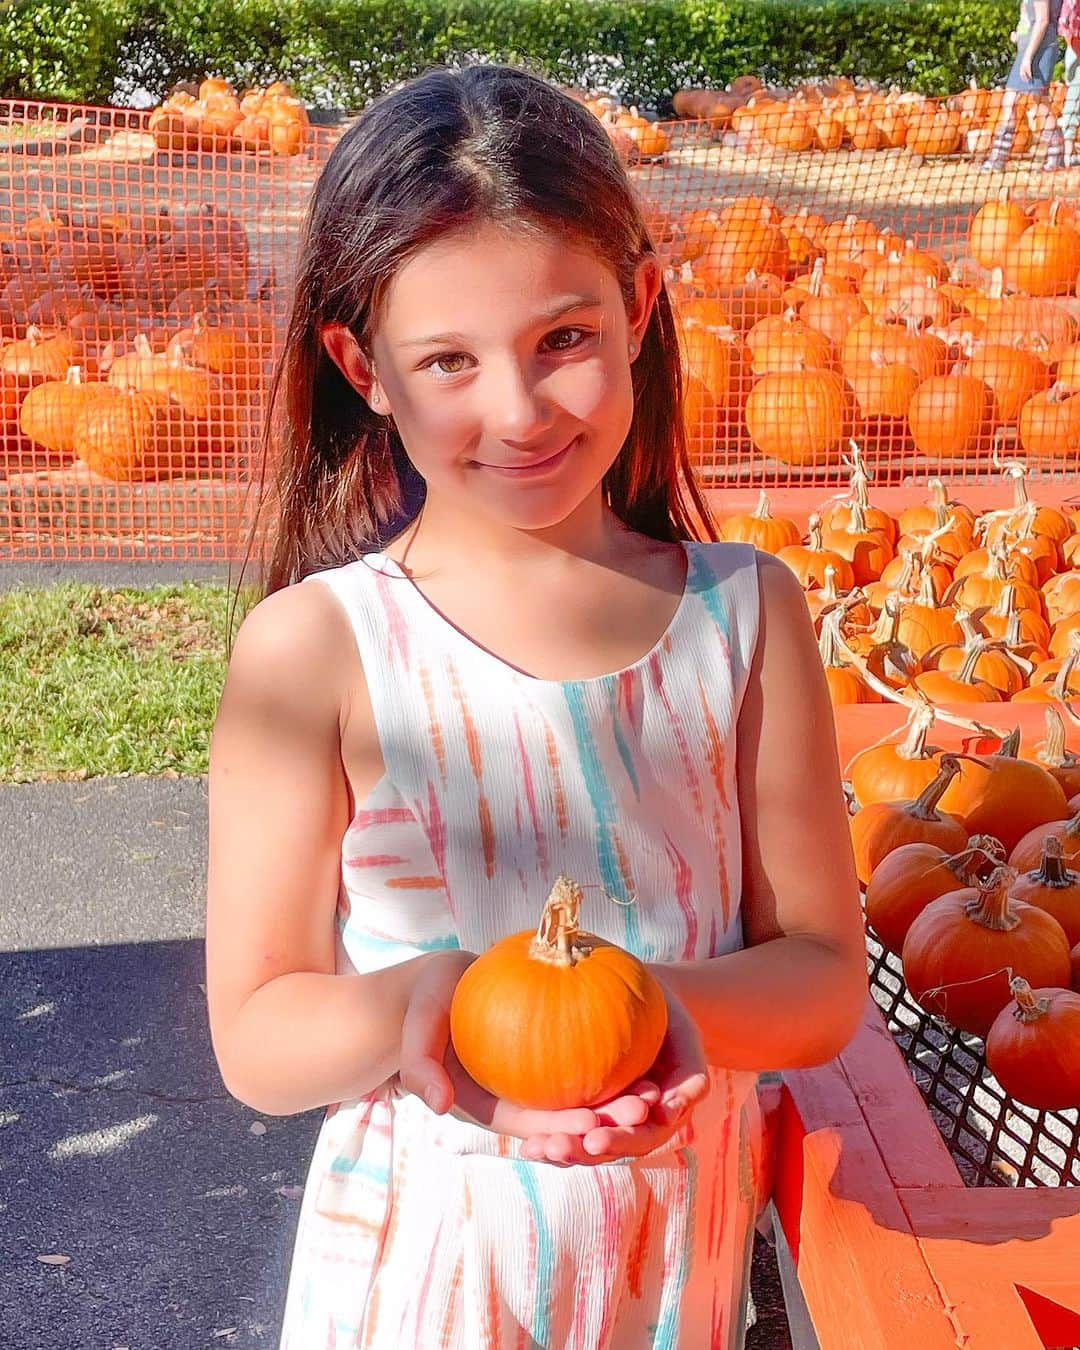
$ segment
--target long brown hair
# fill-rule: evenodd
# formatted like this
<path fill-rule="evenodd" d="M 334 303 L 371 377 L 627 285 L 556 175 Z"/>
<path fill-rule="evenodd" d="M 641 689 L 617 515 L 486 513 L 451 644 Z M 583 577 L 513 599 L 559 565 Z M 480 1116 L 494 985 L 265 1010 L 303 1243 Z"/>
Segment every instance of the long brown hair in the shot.
<path fill-rule="evenodd" d="M 628 306 L 633 301 L 635 268 L 653 248 L 639 204 L 609 137 L 590 111 L 526 69 L 478 64 L 460 69 L 436 68 L 375 100 L 341 137 L 316 184 L 300 244 L 294 301 L 283 353 L 272 381 L 258 486 L 262 504 L 251 539 L 263 541 L 261 589 L 267 595 L 319 569 L 343 564 L 404 528 L 402 482 L 411 465 L 391 419 L 375 416 L 326 353 L 320 337 L 323 324 L 346 323 L 365 351 L 387 286 L 404 263 L 438 237 L 477 223 L 504 223 L 517 229 L 554 230 L 590 250 L 614 271 Z M 716 536 L 715 525 L 690 468 L 682 419 L 682 380 L 676 327 L 668 295 L 662 287 L 632 370 L 634 410 L 630 432 L 602 485 L 611 508 L 629 527 L 660 540 Z"/>

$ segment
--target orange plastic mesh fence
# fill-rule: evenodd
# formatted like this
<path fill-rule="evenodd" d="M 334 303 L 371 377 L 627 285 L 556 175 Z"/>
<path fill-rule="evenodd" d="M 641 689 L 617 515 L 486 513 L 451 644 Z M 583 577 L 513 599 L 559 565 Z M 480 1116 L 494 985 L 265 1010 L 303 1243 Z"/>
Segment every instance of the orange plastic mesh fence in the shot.
<path fill-rule="evenodd" d="M 922 485 L 931 473 L 967 482 L 996 478 L 995 459 L 1022 458 L 1032 478 L 1074 478 L 1080 441 L 1080 170 L 1054 170 L 1061 154 L 1038 103 L 1020 108 L 1014 127 L 1001 134 L 999 106 L 978 90 L 938 105 L 852 96 L 827 109 L 763 103 L 721 122 L 685 121 L 612 132 L 643 202 L 680 320 L 687 368 L 686 416 L 694 459 L 707 486 L 819 487 L 846 482 L 845 456 L 854 438 L 879 484 Z M 287 312 L 298 231 L 311 188 L 340 131 L 312 126 L 278 152 L 221 138 L 186 144 L 181 130 L 159 127 L 156 140 L 144 112 L 0 102 L 0 557 L 220 559 L 241 553 L 264 396 Z M 982 171 L 986 157 L 1006 157 L 1004 170 Z"/>
<path fill-rule="evenodd" d="M 173 128 L 151 135 L 146 112 L 9 102 L 0 108 L 0 558 L 112 557 L 213 560 L 238 555 L 249 508 L 248 477 L 258 446 L 266 388 L 287 315 L 298 234 L 311 188 L 339 132 L 308 126 L 288 144 L 240 148 L 230 137 L 189 139 Z"/>

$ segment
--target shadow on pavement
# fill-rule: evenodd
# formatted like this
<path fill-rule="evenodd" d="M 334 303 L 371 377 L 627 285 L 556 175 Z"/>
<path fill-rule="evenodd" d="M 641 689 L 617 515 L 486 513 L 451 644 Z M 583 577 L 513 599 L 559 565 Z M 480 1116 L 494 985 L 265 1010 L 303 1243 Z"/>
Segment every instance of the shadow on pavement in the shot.
<path fill-rule="evenodd" d="M 262 1118 L 227 1095 L 212 1058 L 206 1014 L 201 940 L 8 952 L 0 958 L 0 1267 L 4 1285 L 4 1344 L 18 1347 L 155 1350 L 238 1345 L 276 1346 L 299 1198 L 321 1113 L 285 1118 Z M 67 1256 L 66 1264 L 41 1262 L 40 1256 Z"/>

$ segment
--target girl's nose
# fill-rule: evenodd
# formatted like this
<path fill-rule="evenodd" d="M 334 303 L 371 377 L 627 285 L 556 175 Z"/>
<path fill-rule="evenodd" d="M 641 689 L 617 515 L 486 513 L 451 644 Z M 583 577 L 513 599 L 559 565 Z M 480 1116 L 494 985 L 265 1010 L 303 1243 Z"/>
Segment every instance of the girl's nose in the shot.
<path fill-rule="evenodd" d="M 543 435 L 553 424 L 553 409 L 550 401 L 543 391 L 542 382 L 512 361 L 491 371 L 484 393 L 486 430 L 491 437 L 509 444 L 527 445 Z"/>

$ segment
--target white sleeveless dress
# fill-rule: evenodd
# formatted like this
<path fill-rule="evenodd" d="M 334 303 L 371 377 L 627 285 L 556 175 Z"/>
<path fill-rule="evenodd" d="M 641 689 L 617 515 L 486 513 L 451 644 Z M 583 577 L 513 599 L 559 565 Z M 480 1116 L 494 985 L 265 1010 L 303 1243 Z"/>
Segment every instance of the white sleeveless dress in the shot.
<path fill-rule="evenodd" d="M 479 953 L 512 931 L 534 929 L 553 880 L 561 872 L 586 885 L 582 924 L 649 961 L 702 960 L 742 947 L 740 827 L 734 765 L 736 720 L 757 634 L 758 588 L 754 551 L 746 545 L 687 543 L 687 587 L 668 629 L 650 652 L 627 669 L 589 680 L 551 681 L 528 677 L 473 642 L 430 605 L 397 563 L 378 552 L 304 579 L 330 587 L 350 617 L 369 687 L 386 773 L 357 811 L 343 838 L 338 921 L 338 971 L 370 972 L 433 950 L 459 947 Z M 754 1074 L 713 1069 L 711 1092 L 671 1140 L 642 1159 L 564 1168 L 519 1158 L 517 1140 L 433 1112 L 391 1078 L 369 1097 L 329 1107 L 317 1142 L 301 1208 L 281 1339 L 281 1350 L 532 1350 L 725 1350 L 742 1345 L 760 1135 Z"/>

